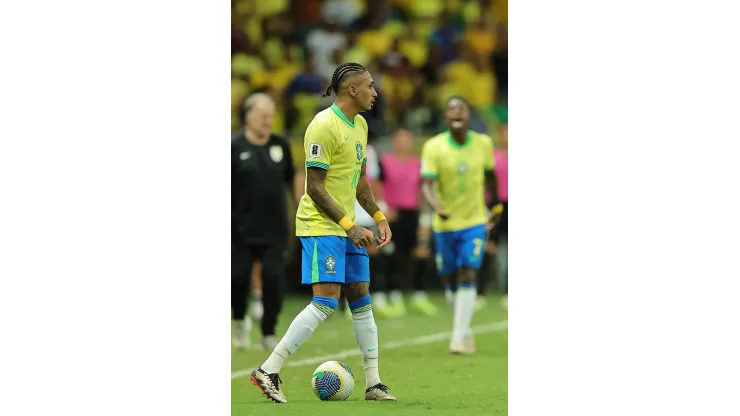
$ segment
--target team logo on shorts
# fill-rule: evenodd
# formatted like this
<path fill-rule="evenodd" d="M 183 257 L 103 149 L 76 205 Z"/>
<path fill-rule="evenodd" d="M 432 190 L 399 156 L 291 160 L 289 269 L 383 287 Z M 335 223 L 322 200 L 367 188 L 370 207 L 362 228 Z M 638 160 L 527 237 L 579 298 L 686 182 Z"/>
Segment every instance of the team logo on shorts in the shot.
<path fill-rule="evenodd" d="M 336 260 L 334 256 L 329 255 L 325 257 L 325 263 L 326 273 L 329 274 L 334 274 L 337 272 L 335 271 L 336 265 Z"/>
<path fill-rule="evenodd" d="M 358 142 L 356 145 L 356 153 L 357 159 L 361 161 L 363 158 L 363 146 Z"/>

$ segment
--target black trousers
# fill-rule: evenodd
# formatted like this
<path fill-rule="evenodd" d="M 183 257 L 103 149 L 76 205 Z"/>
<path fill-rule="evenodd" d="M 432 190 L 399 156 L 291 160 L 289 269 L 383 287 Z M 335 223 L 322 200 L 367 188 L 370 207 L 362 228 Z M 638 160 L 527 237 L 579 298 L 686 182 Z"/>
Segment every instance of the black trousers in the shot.
<path fill-rule="evenodd" d="M 486 293 L 488 286 L 488 278 L 491 274 L 491 268 L 496 276 L 497 284 L 496 288 L 504 293 L 508 293 L 508 275 L 500 276 L 503 268 L 497 267 L 503 261 L 505 265 L 507 259 L 501 257 L 507 256 L 508 224 L 508 202 L 503 202 L 504 209 L 502 213 L 501 221 L 489 234 L 489 240 L 497 245 L 497 254 L 493 255 L 485 254 L 482 267 L 478 275 L 477 290 L 478 294 L 482 295 Z"/>
<path fill-rule="evenodd" d="M 274 335 L 278 317 L 281 311 L 285 287 L 284 276 L 284 245 L 278 244 L 257 245 L 232 243 L 232 262 L 231 301 L 233 320 L 245 320 L 247 308 L 247 299 L 250 291 L 252 267 L 255 260 L 259 260 L 262 265 L 263 297 L 264 314 L 261 324 L 261 329 L 264 336 Z"/>
<path fill-rule="evenodd" d="M 382 260 L 385 266 L 384 280 L 380 278 L 376 289 L 380 291 L 393 290 L 426 290 L 428 285 L 430 261 L 422 259 L 414 259 L 412 254 L 417 245 L 417 232 L 419 220 L 419 212 L 412 210 L 400 210 L 398 219 L 390 225 L 393 235 L 392 243 L 395 247 L 392 254 L 384 251 Z"/>

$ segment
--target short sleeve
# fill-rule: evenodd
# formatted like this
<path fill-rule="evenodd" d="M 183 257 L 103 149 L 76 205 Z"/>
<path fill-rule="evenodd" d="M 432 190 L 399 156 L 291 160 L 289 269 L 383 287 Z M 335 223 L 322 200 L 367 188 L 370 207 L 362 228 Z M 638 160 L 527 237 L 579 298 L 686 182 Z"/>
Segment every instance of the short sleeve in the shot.
<path fill-rule="evenodd" d="M 424 145 L 422 150 L 421 165 L 421 176 L 424 178 L 437 178 L 438 174 L 438 166 L 437 157 L 433 143 L 430 139 Z"/>
<path fill-rule="evenodd" d="M 311 167 L 320 168 L 325 170 L 329 169 L 331 157 L 335 149 L 335 141 L 334 133 L 329 125 L 325 123 L 316 123 L 310 125 L 306 131 L 304 138 L 304 148 L 306 156 L 306 166 Z"/>
<path fill-rule="evenodd" d="M 495 164 L 494 154 L 493 143 L 492 139 L 488 136 L 483 136 L 484 142 L 484 172 L 490 172 L 494 170 Z"/>

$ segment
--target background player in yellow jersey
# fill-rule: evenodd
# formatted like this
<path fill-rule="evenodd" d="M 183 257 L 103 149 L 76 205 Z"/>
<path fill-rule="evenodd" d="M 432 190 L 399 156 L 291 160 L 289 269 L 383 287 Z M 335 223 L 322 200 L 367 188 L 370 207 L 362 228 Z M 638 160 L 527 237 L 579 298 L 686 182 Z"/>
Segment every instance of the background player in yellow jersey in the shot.
<path fill-rule="evenodd" d="M 449 130 L 430 139 L 425 144 L 422 151 L 422 192 L 427 202 L 434 210 L 435 214 L 432 225 L 434 236 L 438 273 L 446 280 L 457 287 L 454 302 L 453 332 L 450 344 L 450 352 L 466 354 L 476 352 L 470 327 L 476 296 L 476 278 L 482 262 L 488 229 L 497 222 L 503 207 L 495 201 L 492 213 L 486 207 L 484 197 L 484 182 L 491 195 L 497 195 L 494 173 L 493 145 L 491 137 L 468 130 L 469 106 L 462 97 L 452 97 L 447 103 L 445 111 L 445 122 Z"/>
<path fill-rule="evenodd" d="M 366 384 L 365 400 L 396 400 L 381 382 L 378 369 L 378 337 L 369 294 L 369 261 L 366 246 L 374 244 L 381 248 L 391 241 L 391 232 L 387 220 L 376 204 L 366 177 L 366 151 L 368 128 L 365 119 L 357 113 L 371 109 L 377 95 L 372 77 L 360 64 L 346 63 L 336 68 L 325 97 L 335 91 L 337 98 L 333 105 L 315 116 L 305 132 L 306 173 L 305 192 L 299 204 L 296 216 L 296 233 L 302 243 L 302 283 L 312 285 L 313 298 L 310 304 L 293 320 L 286 333 L 267 360 L 252 375 L 252 381 L 273 401 L 283 403 L 288 402 L 280 386 L 279 372 L 287 357 L 295 352 L 324 320 L 336 310 L 342 285 L 352 313 L 354 332 L 361 351 Z M 379 235 L 376 239 L 371 231 L 355 224 L 354 204 L 356 200 L 378 223 Z"/>

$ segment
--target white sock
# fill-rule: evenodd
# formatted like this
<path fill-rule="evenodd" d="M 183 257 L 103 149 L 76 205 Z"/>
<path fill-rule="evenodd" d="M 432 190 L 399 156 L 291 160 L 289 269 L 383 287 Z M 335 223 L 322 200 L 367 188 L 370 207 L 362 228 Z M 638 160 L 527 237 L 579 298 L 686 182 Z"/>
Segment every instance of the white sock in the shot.
<path fill-rule="evenodd" d="M 390 299 L 392 303 L 398 303 L 403 301 L 403 297 L 402 292 L 398 290 L 393 290 L 390 295 Z"/>
<path fill-rule="evenodd" d="M 286 333 L 280 341 L 266 361 L 262 364 L 261 368 L 268 374 L 279 373 L 282 366 L 288 356 L 296 352 L 299 347 L 311 336 L 314 331 L 329 315 L 333 311 L 329 308 L 320 309 L 316 304 L 310 303 L 307 307 L 296 316 L 290 325 Z"/>
<path fill-rule="evenodd" d="M 372 310 L 369 306 L 365 308 L 360 308 L 352 313 L 354 332 L 361 351 L 362 357 L 363 368 L 365 375 L 366 389 L 371 387 L 381 382 L 379 374 L 378 363 L 378 336 L 377 329 Z"/>
<path fill-rule="evenodd" d="M 462 343 L 466 334 L 470 333 L 470 326 L 474 310 L 474 306 L 476 295 L 476 288 L 474 283 L 470 286 L 458 286 L 454 304 L 453 333 L 452 338 L 453 342 L 457 342 Z"/>

